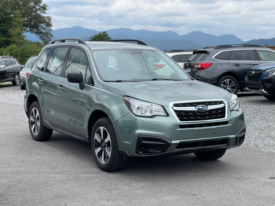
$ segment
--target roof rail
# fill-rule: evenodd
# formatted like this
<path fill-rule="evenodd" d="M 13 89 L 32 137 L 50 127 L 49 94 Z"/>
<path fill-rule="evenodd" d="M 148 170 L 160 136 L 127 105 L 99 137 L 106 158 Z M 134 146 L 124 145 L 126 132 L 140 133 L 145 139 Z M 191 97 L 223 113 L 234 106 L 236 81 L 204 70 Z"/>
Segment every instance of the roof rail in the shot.
<path fill-rule="evenodd" d="M 57 41 L 59 41 L 59 43 L 63 43 L 67 40 L 71 40 L 78 41 L 76 42 L 87 46 L 90 51 L 91 48 L 85 43 L 86 42 L 79 38 L 64 38 L 62 39 L 57 39 L 52 41 L 51 44 L 53 44 Z"/>
<path fill-rule="evenodd" d="M 206 47 L 202 48 L 204 49 L 213 49 L 215 47 L 213 46 L 208 46 Z"/>
<path fill-rule="evenodd" d="M 13 56 L 0 56 L 0 58 L 13 58 Z"/>
<path fill-rule="evenodd" d="M 172 50 L 168 51 L 168 53 L 172 53 L 181 52 L 192 52 L 198 49 L 186 49 L 182 50 L 178 49 L 179 50 Z"/>
<path fill-rule="evenodd" d="M 252 44 L 233 44 L 231 45 L 220 45 L 213 47 L 216 49 L 233 48 L 238 47 L 263 47 L 263 46 Z"/>
<path fill-rule="evenodd" d="M 108 42 L 131 42 L 129 41 L 137 42 L 137 44 L 142 45 L 149 46 L 147 44 L 139 40 L 131 39 L 120 39 L 116 40 L 108 40 Z"/>

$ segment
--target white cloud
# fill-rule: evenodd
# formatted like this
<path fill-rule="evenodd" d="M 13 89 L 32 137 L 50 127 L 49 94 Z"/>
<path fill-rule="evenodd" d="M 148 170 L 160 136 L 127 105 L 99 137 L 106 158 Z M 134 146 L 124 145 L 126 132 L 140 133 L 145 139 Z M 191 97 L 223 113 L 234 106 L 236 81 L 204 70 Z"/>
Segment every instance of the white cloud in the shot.
<path fill-rule="evenodd" d="M 275 5 L 275 0 L 180 0 L 76 0 L 44 0 L 43 2 L 49 5 L 48 15 L 52 16 L 53 25 L 53 29 L 77 26 L 98 30 L 105 30 L 124 27 L 135 29 L 146 29 L 156 31 L 174 31 L 183 34 L 193 31 L 200 31 L 217 35 L 228 34 L 233 34 L 245 40 L 260 38 L 271 38 L 275 37 L 274 23 L 275 15 L 274 11 Z"/>

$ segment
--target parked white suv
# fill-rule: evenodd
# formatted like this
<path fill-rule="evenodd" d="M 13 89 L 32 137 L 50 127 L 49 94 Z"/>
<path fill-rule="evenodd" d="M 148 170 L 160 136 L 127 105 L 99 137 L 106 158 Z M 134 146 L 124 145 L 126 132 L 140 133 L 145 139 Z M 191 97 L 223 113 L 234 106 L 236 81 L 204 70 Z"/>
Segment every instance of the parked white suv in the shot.
<path fill-rule="evenodd" d="M 182 68 L 184 68 L 184 62 L 188 62 L 186 61 L 192 56 L 193 52 L 192 50 L 172 50 L 168 52 L 166 52 L 167 55 L 176 61 L 178 65 Z"/>

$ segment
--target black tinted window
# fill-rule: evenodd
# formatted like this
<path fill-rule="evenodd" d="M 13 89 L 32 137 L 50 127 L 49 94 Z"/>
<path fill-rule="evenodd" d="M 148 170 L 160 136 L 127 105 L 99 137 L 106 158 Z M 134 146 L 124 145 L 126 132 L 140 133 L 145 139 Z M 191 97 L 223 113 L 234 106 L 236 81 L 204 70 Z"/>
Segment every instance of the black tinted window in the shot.
<path fill-rule="evenodd" d="M 254 50 L 236 50 L 237 55 L 238 59 L 239 60 L 254 61 L 258 61 L 258 59 L 257 58 Z"/>
<path fill-rule="evenodd" d="M 182 55 L 181 60 L 180 58 L 180 62 L 186 62 L 187 60 L 185 55 Z"/>
<path fill-rule="evenodd" d="M 235 51 L 232 51 L 230 58 L 230 60 L 238 60 L 237 56 Z"/>
<path fill-rule="evenodd" d="M 56 48 L 53 52 L 49 60 L 46 72 L 52 73 L 58 75 L 60 75 L 65 58 L 68 48 L 64 47 L 60 48 Z"/>
<path fill-rule="evenodd" d="M 6 66 L 10 66 L 11 65 L 9 60 L 4 60 Z"/>
<path fill-rule="evenodd" d="M 231 52 L 232 51 L 225 51 L 223 52 L 222 52 L 215 56 L 215 59 L 222 60 L 229 60 L 229 59 Z"/>
<path fill-rule="evenodd" d="M 180 61 L 182 57 L 182 55 L 177 55 L 170 57 L 176 61 L 176 62 L 180 62 Z"/>
<path fill-rule="evenodd" d="M 191 54 L 187 54 L 185 55 L 187 60 L 193 55 Z"/>

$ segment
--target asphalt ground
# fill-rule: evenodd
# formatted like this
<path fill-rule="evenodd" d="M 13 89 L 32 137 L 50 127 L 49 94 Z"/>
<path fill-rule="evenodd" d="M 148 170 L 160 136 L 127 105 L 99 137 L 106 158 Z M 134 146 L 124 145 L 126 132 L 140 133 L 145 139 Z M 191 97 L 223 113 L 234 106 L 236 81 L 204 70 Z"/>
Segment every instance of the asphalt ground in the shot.
<path fill-rule="evenodd" d="M 24 92 L 18 87 L 0 84 L 0 206 L 25 205 L 275 205 L 275 122 L 274 103 L 267 100 L 262 96 L 250 93 L 243 93 L 239 95 L 241 106 L 244 111 L 248 129 L 244 146 L 229 150 L 219 161 L 207 162 L 199 160 L 192 154 L 187 155 L 146 158 L 129 158 L 125 169 L 115 173 L 102 172 L 95 164 L 88 144 L 74 139 L 68 136 L 54 132 L 51 140 L 46 142 L 37 142 L 32 140 L 28 128 L 28 122 L 22 106 Z"/>

